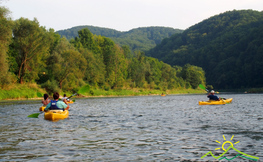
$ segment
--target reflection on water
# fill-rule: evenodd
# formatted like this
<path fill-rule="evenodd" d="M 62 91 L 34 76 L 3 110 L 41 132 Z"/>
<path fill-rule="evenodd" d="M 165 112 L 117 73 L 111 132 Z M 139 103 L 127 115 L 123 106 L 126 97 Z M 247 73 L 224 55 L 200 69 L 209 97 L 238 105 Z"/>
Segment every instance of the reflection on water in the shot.
<path fill-rule="evenodd" d="M 165 97 L 158 96 L 107 98 L 76 99 L 76 103 L 70 105 L 71 107 L 68 119 L 53 122 L 44 120 L 43 114 L 40 114 L 38 119 L 31 118 L 27 118 L 28 114 L 36 113 L 41 105 L 39 101 L 16 101 L 0 102 L 0 128 L 1 132 L 0 137 L 0 161 L 50 161 L 54 160 L 61 161 L 162 161 L 182 161 L 186 160 L 197 161 L 201 161 L 200 157 L 209 151 L 211 151 L 218 156 L 222 153 L 222 149 L 215 151 L 215 148 L 222 148 L 222 144 L 215 142 L 217 140 L 224 143 L 223 134 L 228 142 L 234 134 L 232 141 L 235 148 L 247 154 L 259 157 L 262 161 L 263 156 L 262 152 L 263 138 L 262 94 L 220 94 L 220 97 L 230 98 L 234 98 L 232 104 L 222 105 L 205 105 L 199 106 L 197 101 L 206 100 L 206 95 L 169 95 Z M 204 160 L 215 160 L 210 155 Z"/>

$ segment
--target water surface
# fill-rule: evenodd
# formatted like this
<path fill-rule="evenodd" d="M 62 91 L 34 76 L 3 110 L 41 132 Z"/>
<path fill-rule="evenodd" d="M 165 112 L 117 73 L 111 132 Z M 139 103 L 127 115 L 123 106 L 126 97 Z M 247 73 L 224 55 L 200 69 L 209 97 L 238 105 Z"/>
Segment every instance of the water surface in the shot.
<path fill-rule="evenodd" d="M 217 156 L 224 152 L 222 149 L 222 142 L 229 141 L 233 143 L 234 147 L 243 152 L 263 159 L 263 109 L 262 94 L 220 94 L 220 97 L 233 98 L 233 103 L 224 105 L 198 105 L 198 101 L 207 99 L 205 95 L 169 95 L 164 97 L 158 96 L 148 96 L 109 98 L 98 98 L 76 99 L 76 103 L 70 105 L 69 119 L 53 122 L 44 120 L 43 114 L 39 114 L 39 118 L 27 118 L 28 114 L 36 113 L 41 105 L 39 101 L 0 101 L 0 161 L 166 161 L 191 161 L 214 160 L 211 156 L 201 159 L 200 157 L 209 151 L 213 151 Z M 221 148 L 220 150 L 215 151 L 215 148 Z M 214 141 L 218 140 L 221 144 Z"/>

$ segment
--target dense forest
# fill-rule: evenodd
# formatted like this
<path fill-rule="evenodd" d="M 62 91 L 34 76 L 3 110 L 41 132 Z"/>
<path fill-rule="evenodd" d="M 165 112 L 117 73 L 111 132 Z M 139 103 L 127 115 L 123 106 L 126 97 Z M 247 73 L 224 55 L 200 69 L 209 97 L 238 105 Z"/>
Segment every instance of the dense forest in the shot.
<path fill-rule="evenodd" d="M 253 88 L 263 87 L 263 12 L 261 12 L 250 10 L 242 10 L 238 11 L 234 10 L 214 16 L 195 25 L 190 27 L 182 33 L 173 35 L 169 38 L 164 39 L 161 43 L 154 48 L 148 51 L 145 55 L 157 58 L 171 65 L 176 65 L 183 66 L 188 63 L 197 66 L 202 67 L 206 73 L 207 83 L 212 85 L 217 88 L 226 89 L 248 88 L 255 87 Z"/>
<path fill-rule="evenodd" d="M 88 28 L 93 34 L 108 37 L 114 41 L 118 45 L 122 46 L 126 45 L 130 47 L 131 51 L 135 51 L 137 50 L 145 52 L 145 51 L 149 50 L 154 47 L 158 44 L 165 38 L 167 38 L 174 34 L 178 33 L 182 33 L 182 30 L 165 27 L 146 27 L 133 29 L 129 31 L 125 32 L 121 32 L 113 29 L 104 28 L 91 26 L 78 26 L 69 29 L 56 31 L 58 32 L 57 33 L 61 35 L 62 37 L 66 37 L 69 40 L 73 38 L 78 37 L 78 31 L 85 28 Z"/>
<path fill-rule="evenodd" d="M 55 91 L 72 92 L 76 92 L 82 86 L 88 84 L 93 87 L 101 88 L 105 90 L 116 89 L 141 88 L 158 89 L 163 90 L 181 88 L 197 88 L 200 83 L 205 84 L 205 74 L 202 68 L 188 64 L 181 66 L 172 66 L 162 62 L 155 58 L 145 56 L 143 52 L 139 51 L 131 52 L 129 46 L 120 46 L 111 39 L 107 37 L 93 34 L 87 27 L 78 31 L 78 35 L 74 39 L 68 40 L 64 37 L 62 37 L 52 29 L 47 29 L 39 25 L 38 19 L 30 20 L 26 18 L 21 18 L 13 21 L 10 17 L 9 11 L 5 7 L 0 7 L 0 26 L 1 30 L 0 35 L 0 54 L 1 58 L 0 63 L 0 69 L 1 73 L 0 80 L 0 85 L 2 89 L 7 89 L 10 84 L 15 84 L 36 83 L 45 89 L 49 94 Z"/>

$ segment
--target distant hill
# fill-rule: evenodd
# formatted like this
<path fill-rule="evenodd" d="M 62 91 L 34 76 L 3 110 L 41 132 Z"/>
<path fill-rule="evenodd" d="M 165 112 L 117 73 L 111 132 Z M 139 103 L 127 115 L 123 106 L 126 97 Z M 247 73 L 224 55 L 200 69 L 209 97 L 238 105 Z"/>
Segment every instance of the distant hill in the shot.
<path fill-rule="evenodd" d="M 121 32 L 113 29 L 104 28 L 92 26 L 79 26 L 68 29 L 56 31 L 59 35 L 66 37 L 69 40 L 73 38 L 78 37 L 78 31 L 84 28 L 88 28 L 92 33 L 96 35 L 100 35 L 111 38 L 116 44 L 122 45 L 126 45 L 130 46 L 131 50 L 135 50 L 146 51 L 154 47 L 158 44 L 165 38 L 167 38 L 174 34 L 183 32 L 183 30 L 170 28 L 168 27 L 145 27 L 133 29 L 129 31 L 125 32 Z"/>
<path fill-rule="evenodd" d="M 182 66 L 188 63 L 197 66 L 202 67 L 206 73 L 207 81 L 208 84 L 212 84 L 217 89 L 233 89 L 242 88 L 263 87 L 263 12 L 261 12 L 250 10 L 239 10 L 241 11 L 233 10 L 235 11 L 230 11 L 214 16 L 199 23 L 189 28 L 182 33 L 177 34 L 165 39 L 158 45 L 154 48 L 148 51 L 146 55 L 157 58 L 171 65 L 177 65 Z"/>

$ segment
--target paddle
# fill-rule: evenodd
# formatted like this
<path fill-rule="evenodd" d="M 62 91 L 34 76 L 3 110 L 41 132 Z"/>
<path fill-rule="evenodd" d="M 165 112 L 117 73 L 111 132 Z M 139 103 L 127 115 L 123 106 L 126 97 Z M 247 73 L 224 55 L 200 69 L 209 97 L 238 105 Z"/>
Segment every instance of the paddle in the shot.
<path fill-rule="evenodd" d="M 207 91 L 208 93 L 208 90 L 201 84 L 199 84 L 199 87 L 202 89 Z"/>
<path fill-rule="evenodd" d="M 79 93 L 76 93 L 67 98 L 68 99 L 69 99 L 74 96 L 78 94 Z"/>
<path fill-rule="evenodd" d="M 202 89 L 208 91 L 206 92 L 210 92 L 201 84 L 199 84 L 199 87 Z M 225 104 L 229 104 L 224 101 L 225 99 L 225 98 L 220 98 Z M 218 91 L 217 93 L 219 93 Z"/>
<path fill-rule="evenodd" d="M 78 94 L 83 94 L 89 90 L 90 88 L 90 87 L 88 84 L 84 86 L 79 89 L 77 93 L 75 93 L 69 97 L 67 98 L 70 98 Z M 43 112 L 39 113 L 35 113 L 27 116 L 30 118 L 38 118 L 38 116 L 42 113 L 44 113 Z"/>
<path fill-rule="evenodd" d="M 37 92 L 37 97 L 43 97 L 43 95 L 39 92 Z"/>
<path fill-rule="evenodd" d="M 68 97 L 65 99 L 69 99 L 74 96 L 78 94 L 79 93 L 75 93 L 69 97 Z M 61 100 L 60 97 L 59 100 Z M 75 102 L 75 100 L 72 101 Z"/>
<path fill-rule="evenodd" d="M 74 96 L 78 94 L 83 94 L 88 91 L 90 90 L 90 86 L 88 84 L 84 86 L 79 89 L 77 93 L 75 93 L 66 99 L 69 99 Z"/>
<path fill-rule="evenodd" d="M 42 112 L 40 113 L 35 113 L 27 116 L 27 117 L 32 118 L 38 118 L 38 116 L 42 113 L 44 113 Z"/>
<path fill-rule="evenodd" d="M 209 90 L 205 88 L 202 84 L 199 84 L 199 87 L 204 90 L 208 92 L 209 92 Z M 219 93 L 217 90 L 216 93 Z"/>

